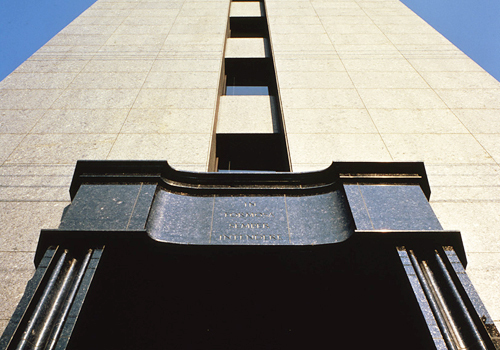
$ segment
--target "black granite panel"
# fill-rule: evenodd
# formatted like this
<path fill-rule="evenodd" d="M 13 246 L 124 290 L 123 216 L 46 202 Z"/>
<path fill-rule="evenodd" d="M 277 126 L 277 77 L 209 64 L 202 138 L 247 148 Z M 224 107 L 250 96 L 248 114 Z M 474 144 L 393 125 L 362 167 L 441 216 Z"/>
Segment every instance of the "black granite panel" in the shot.
<path fill-rule="evenodd" d="M 290 241 L 289 236 L 285 200 L 284 196 L 261 197 L 253 196 L 244 196 L 240 197 L 216 197 L 215 202 L 213 226 L 211 238 L 211 244 L 236 244 L 240 245 L 253 244 L 275 245 L 276 244 L 289 244 Z"/>
<path fill-rule="evenodd" d="M 63 230 L 126 230 L 134 210 L 138 196 L 141 190 L 142 184 L 135 185 L 82 185 L 79 189 L 75 197 L 63 217 L 59 228 Z M 134 225 L 137 226 L 137 216 Z"/>
<path fill-rule="evenodd" d="M 354 225 L 347 203 L 345 196 L 341 191 L 336 191 L 329 193 L 311 196 L 292 197 L 288 196 L 286 200 L 290 231 L 290 241 L 294 244 L 311 244 L 334 243 L 341 242 L 349 238 L 354 230 Z"/>
<path fill-rule="evenodd" d="M 355 192 L 353 187 L 346 191 L 348 195 L 349 203 L 352 209 L 356 225 L 358 229 L 391 230 L 443 230 L 439 222 L 420 187 L 415 185 L 358 185 L 356 186 L 361 194 L 361 200 Z M 365 220 L 368 215 L 370 224 Z M 363 213 L 362 205 L 366 208 Z"/>
<path fill-rule="evenodd" d="M 447 348 L 442 335 L 441 331 L 430 306 L 429 302 L 421 285 L 417 275 L 405 248 L 398 248 L 398 253 L 411 286 L 416 300 L 417 301 L 430 333 L 437 350 L 446 350 Z"/>
<path fill-rule="evenodd" d="M 343 192 L 337 191 L 324 194 L 291 197 L 283 195 L 267 196 L 262 195 L 244 196 L 214 196 L 208 197 L 183 195 L 162 191 L 157 194 L 147 227 L 148 234 L 155 240 L 175 243 L 239 245 L 291 245 L 333 243 L 344 241 L 354 232 L 353 221 Z"/>
<path fill-rule="evenodd" d="M 455 252 L 452 247 L 446 247 L 444 251 L 447 258 L 463 287 L 474 308 L 478 315 L 482 318 L 483 322 L 487 325 L 494 325 L 494 322 L 483 303 L 478 294 L 470 279 L 467 274 L 459 258 Z"/>
<path fill-rule="evenodd" d="M 156 240 L 179 243 L 208 244 L 210 240 L 210 236 L 214 204 L 214 196 L 203 197 L 199 197 L 175 194 L 165 191 L 160 191 L 157 194 L 153 203 L 147 226 L 147 230 L 152 238 Z"/>
<path fill-rule="evenodd" d="M 144 230 L 155 193 L 157 185 L 142 185 L 142 186 L 138 195 L 133 212 L 130 218 L 127 230 Z"/>
<path fill-rule="evenodd" d="M 34 302 L 37 290 L 43 286 L 43 278 L 49 278 L 45 275 L 49 275 L 51 271 L 48 268 L 50 264 L 54 259 L 57 253 L 58 248 L 50 247 L 52 248 L 47 249 L 32 278 L 28 282 L 23 295 L 3 333 L 4 334 L 0 334 L 0 349 L 7 349 L 15 334 L 22 325 L 21 323 L 26 314 L 30 313 L 29 308 Z"/>
<path fill-rule="evenodd" d="M 59 338 L 56 345 L 56 349 L 66 349 L 72 333 L 77 321 L 93 279 L 102 256 L 103 250 L 105 248 L 98 248 L 93 251 L 92 256 L 86 269 L 82 279 L 79 285 L 78 290 L 72 303 Z"/>
<path fill-rule="evenodd" d="M 359 187 L 359 185 L 344 185 L 344 187 L 348 200 L 351 211 L 354 218 L 356 229 L 361 230 L 370 230 L 374 229 L 371 221 Z"/>

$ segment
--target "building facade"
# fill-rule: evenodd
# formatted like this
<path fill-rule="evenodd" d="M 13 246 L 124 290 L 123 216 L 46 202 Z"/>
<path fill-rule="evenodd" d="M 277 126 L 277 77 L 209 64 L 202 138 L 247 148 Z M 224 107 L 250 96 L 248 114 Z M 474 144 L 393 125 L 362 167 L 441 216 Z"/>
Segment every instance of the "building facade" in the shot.
<path fill-rule="evenodd" d="M 33 259 L 40 228 L 57 228 L 63 210 L 70 202 L 68 189 L 77 159 L 166 160 L 177 169 L 200 172 L 232 169 L 309 171 L 323 169 L 335 161 L 425 161 L 432 193 L 430 202 L 444 228 L 461 230 L 469 263 L 466 270 L 498 327 L 500 320 L 500 241 L 496 235 L 500 225 L 500 147 L 500 84 L 398 0 L 300 0 L 296 1 L 268 0 L 261 2 L 218 0 L 99 0 L 0 83 L 0 221 L 0 330 L 4 329 L 34 270 Z M 250 162 L 235 167 L 238 153 Z M 245 20 L 252 23 L 252 31 L 243 31 Z"/>

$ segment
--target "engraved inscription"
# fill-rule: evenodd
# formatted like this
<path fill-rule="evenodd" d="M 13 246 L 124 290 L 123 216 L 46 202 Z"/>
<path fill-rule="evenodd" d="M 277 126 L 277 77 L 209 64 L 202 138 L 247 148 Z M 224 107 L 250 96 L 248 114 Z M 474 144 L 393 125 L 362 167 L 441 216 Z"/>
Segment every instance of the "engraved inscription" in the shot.
<path fill-rule="evenodd" d="M 223 244 L 282 244 L 288 240 L 288 231 L 284 197 L 280 196 L 270 197 L 216 197 L 211 237 L 212 241 L 216 241 Z"/>
<path fill-rule="evenodd" d="M 153 202 L 147 224 L 148 235 L 157 241 L 177 243 L 226 245 L 271 245 L 331 243 L 342 242 L 354 233 L 354 223 L 344 194 L 337 191 L 321 194 L 293 196 L 274 194 L 228 195 L 198 196 L 182 195 L 162 190 L 157 193 Z"/>
<path fill-rule="evenodd" d="M 230 222 L 229 227 L 235 229 L 241 228 L 241 229 L 245 228 L 249 229 L 270 228 L 268 223 L 231 223 Z"/>
<path fill-rule="evenodd" d="M 273 218 L 274 214 L 271 212 L 250 212 L 246 211 L 242 212 L 238 212 L 224 212 L 223 215 L 224 218 L 259 218 L 264 219 L 269 218 Z M 268 222 L 232 222 L 228 224 L 230 229 L 269 229 L 270 227 Z M 249 201 L 250 202 L 244 202 L 244 206 L 250 209 L 257 208 L 257 203 Z"/>
<path fill-rule="evenodd" d="M 268 213 L 256 212 L 258 213 L 250 212 L 233 212 L 235 213 L 229 212 L 225 212 L 224 215 L 224 217 L 272 217 L 274 216 L 273 213 Z"/>
<path fill-rule="evenodd" d="M 262 234 L 254 234 L 256 235 L 248 234 L 224 234 L 218 236 L 219 241 L 220 240 L 230 240 L 234 241 L 249 240 L 260 240 L 264 241 L 277 240 L 281 240 L 281 236 L 277 234 L 270 234 L 266 235 Z"/>

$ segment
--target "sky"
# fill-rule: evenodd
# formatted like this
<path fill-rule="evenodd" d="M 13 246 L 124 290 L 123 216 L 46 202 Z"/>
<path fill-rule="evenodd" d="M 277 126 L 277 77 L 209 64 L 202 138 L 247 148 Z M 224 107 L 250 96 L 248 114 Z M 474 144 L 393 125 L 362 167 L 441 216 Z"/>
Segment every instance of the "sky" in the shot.
<path fill-rule="evenodd" d="M 93 4 L 97 0 L 0 0 L 0 80 L 2 80 L 23 62 L 80 14 Z"/>
<path fill-rule="evenodd" d="M 500 81 L 500 0 L 400 0 L 407 6 L 432 26 L 494 77 Z"/>
<path fill-rule="evenodd" d="M 402 0 L 402 2 L 430 24 L 498 80 L 500 81 L 500 0 Z M 0 0 L 0 81 L 10 73 L 81 13 L 97 0 Z"/>

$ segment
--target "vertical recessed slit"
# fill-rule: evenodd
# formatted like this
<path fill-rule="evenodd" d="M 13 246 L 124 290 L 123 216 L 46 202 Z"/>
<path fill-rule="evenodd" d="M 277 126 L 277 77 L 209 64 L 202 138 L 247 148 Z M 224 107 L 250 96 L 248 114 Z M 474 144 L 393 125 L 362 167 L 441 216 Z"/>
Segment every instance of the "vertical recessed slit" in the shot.
<path fill-rule="evenodd" d="M 260 171 L 283 172 L 290 171 L 290 165 L 277 84 L 274 62 L 270 42 L 264 1 L 232 1 L 226 43 L 226 50 L 223 67 L 224 71 L 222 81 L 226 84 L 220 90 L 218 115 L 215 129 L 215 157 L 212 161 L 211 169 L 217 171 Z"/>

